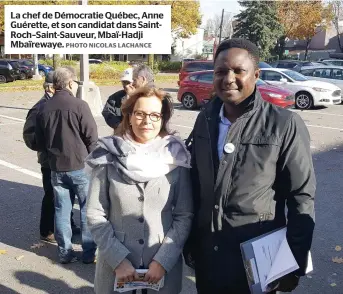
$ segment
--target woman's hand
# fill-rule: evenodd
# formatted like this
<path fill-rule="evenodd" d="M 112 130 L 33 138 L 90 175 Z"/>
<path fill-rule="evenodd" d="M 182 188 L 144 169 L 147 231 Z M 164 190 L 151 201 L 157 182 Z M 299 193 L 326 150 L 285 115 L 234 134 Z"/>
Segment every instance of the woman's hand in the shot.
<path fill-rule="evenodd" d="M 131 262 L 126 259 L 124 259 L 117 267 L 114 271 L 118 281 L 126 282 L 130 282 L 134 280 L 134 279 L 138 279 L 138 275 L 135 269 L 132 265 Z"/>
<path fill-rule="evenodd" d="M 150 283 L 158 283 L 166 273 L 165 269 L 157 262 L 156 261 L 152 261 L 149 266 L 149 270 L 148 271 L 145 275 L 144 281 L 146 281 Z"/>

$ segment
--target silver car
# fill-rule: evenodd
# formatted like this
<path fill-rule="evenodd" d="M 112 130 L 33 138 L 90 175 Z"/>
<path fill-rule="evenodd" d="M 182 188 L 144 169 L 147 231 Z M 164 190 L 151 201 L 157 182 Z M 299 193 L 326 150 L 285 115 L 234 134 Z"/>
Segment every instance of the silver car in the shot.
<path fill-rule="evenodd" d="M 329 82 L 336 85 L 337 86 L 341 89 L 343 94 L 343 66 L 325 65 L 321 65 L 323 66 L 313 66 L 303 67 L 300 72 L 304 75 L 308 77 L 309 79 L 322 81 Z M 343 98 L 342 96 L 342 100 L 343 102 Z"/>

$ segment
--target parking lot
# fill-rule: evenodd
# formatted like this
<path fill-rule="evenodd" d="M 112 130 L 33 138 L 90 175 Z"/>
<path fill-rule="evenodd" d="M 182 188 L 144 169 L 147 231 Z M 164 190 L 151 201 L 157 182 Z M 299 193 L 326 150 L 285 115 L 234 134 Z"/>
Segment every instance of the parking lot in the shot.
<path fill-rule="evenodd" d="M 56 249 L 54 245 L 39 245 L 39 222 L 41 201 L 43 192 L 40 177 L 40 167 L 35 153 L 26 147 L 22 138 L 22 128 L 27 112 L 43 94 L 43 90 L 32 92 L 0 92 L 0 226 L 0 293 L 23 293 L 27 294 L 46 293 L 92 293 L 92 284 L 94 272 L 94 265 L 85 265 L 79 262 L 67 265 L 57 264 Z M 317 178 L 316 211 L 316 228 L 312 252 L 315 271 L 301 280 L 301 285 L 294 293 L 343 294 L 343 265 L 332 261 L 334 257 L 343 257 L 343 251 L 335 251 L 337 245 L 343 247 L 343 219 L 342 215 L 343 205 L 343 104 L 326 108 L 315 109 L 299 112 L 308 127 L 312 138 L 311 147 Z M 175 100 L 175 110 L 170 127 L 178 132 L 181 137 L 185 138 L 193 127 L 198 111 L 183 110 L 180 104 Z M 185 274 L 183 294 L 195 293 L 193 274 L 188 270 Z M 112 131 L 105 123 L 102 117 L 96 117 L 100 137 L 111 135 Z M 100 87 L 103 101 L 118 88 L 110 87 Z M 169 91 L 175 98 L 177 93 L 176 84 L 165 84 L 160 86 Z"/>

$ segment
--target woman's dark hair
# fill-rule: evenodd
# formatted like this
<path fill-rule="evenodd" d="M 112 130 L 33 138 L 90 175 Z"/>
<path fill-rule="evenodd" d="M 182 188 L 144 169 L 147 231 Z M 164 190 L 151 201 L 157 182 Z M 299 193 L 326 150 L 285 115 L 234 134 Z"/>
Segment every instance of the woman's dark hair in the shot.
<path fill-rule="evenodd" d="M 126 133 L 128 133 L 132 136 L 134 135 L 130 124 L 130 117 L 132 114 L 136 103 L 138 99 L 143 98 L 149 98 L 154 96 L 161 100 L 162 104 L 161 115 L 162 113 L 162 122 L 161 129 L 159 135 L 162 137 L 173 133 L 169 131 L 168 124 L 173 112 L 173 106 L 169 95 L 165 92 L 159 89 L 152 87 L 140 87 L 133 92 L 129 96 L 123 103 L 121 107 L 122 114 L 123 118 L 119 126 L 115 129 L 114 134 L 117 135 L 122 136 Z"/>
<path fill-rule="evenodd" d="M 231 39 L 226 39 L 221 42 L 218 47 L 215 54 L 214 61 L 218 58 L 218 56 L 221 52 L 229 49 L 234 48 L 244 49 L 244 50 L 248 51 L 249 55 L 254 62 L 256 68 L 258 67 L 259 59 L 259 50 L 257 46 L 250 41 L 245 39 L 239 38 L 235 38 Z"/>

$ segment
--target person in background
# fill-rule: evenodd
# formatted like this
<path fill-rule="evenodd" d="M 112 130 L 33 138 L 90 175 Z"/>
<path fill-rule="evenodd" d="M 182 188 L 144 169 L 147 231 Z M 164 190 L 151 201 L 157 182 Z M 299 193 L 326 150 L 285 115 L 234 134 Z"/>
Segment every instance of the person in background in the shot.
<path fill-rule="evenodd" d="M 131 92 L 140 87 L 145 86 L 154 86 L 154 78 L 152 70 L 144 64 L 140 64 L 135 66 L 136 67 L 126 69 L 123 74 L 121 79 L 122 83 L 124 89 L 117 92 L 111 95 L 108 99 L 103 110 L 102 114 L 108 126 L 114 129 L 118 127 L 118 126 L 122 120 L 121 106 L 123 101 L 128 98 Z"/>
<path fill-rule="evenodd" d="M 132 85 L 133 80 L 132 79 L 132 68 L 127 68 L 123 73 L 121 78 L 121 82 L 123 87 L 123 89 L 116 92 L 109 97 L 103 109 L 102 114 L 108 126 L 114 129 L 118 126 L 122 119 L 121 111 L 121 107 L 122 103 L 127 97 L 128 93 L 132 92 L 134 89 Z"/>
<path fill-rule="evenodd" d="M 122 105 L 123 120 L 112 136 L 99 139 L 98 147 L 88 156 L 87 163 L 92 169 L 87 212 L 88 224 L 98 248 L 98 253 L 95 277 L 95 294 L 112 294 L 115 278 L 126 282 L 138 277 L 135 269 L 148 269 L 144 280 L 155 284 L 165 275 L 164 287 L 158 291 L 162 294 L 176 294 L 181 292 L 182 284 L 182 249 L 190 231 L 193 214 L 192 194 L 189 170 L 190 156 L 182 140 L 171 134 L 167 126 L 172 114 L 172 104 L 163 91 L 148 87 L 139 87 Z M 155 293 L 157 291 L 149 290 L 144 293 Z"/>
<path fill-rule="evenodd" d="M 71 241 L 72 233 L 70 221 L 70 214 L 72 209 L 72 205 L 69 194 L 73 191 L 78 199 L 80 209 L 81 231 L 83 252 L 82 257 L 82 261 L 87 264 L 94 262 L 96 247 L 89 230 L 87 226 L 86 217 L 86 202 L 89 184 L 89 179 L 84 169 L 84 160 L 95 147 L 98 139 L 97 126 L 90 109 L 86 102 L 75 97 L 78 87 L 78 83 L 76 73 L 71 69 L 61 67 L 55 70 L 53 77 L 53 86 L 55 89 L 55 93 L 51 99 L 46 102 L 45 106 L 37 116 L 36 138 L 38 151 L 45 151 L 48 155 L 49 165 L 52 171 L 51 176 L 54 193 L 55 213 L 55 237 L 58 245 L 59 261 L 64 264 L 72 262 L 76 260 Z"/>
<path fill-rule="evenodd" d="M 217 96 L 209 102 L 198 116 L 193 129 L 190 149 L 192 153 L 192 177 L 194 193 L 195 214 L 192 232 L 184 251 L 186 260 L 193 260 L 195 265 L 196 285 L 199 294 L 249 294 L 250 291 L 240 249 L 241 243 L 282 227 L 287 226 L 287 241 L 298 265 L 299 269 L 279 279 L 272 291 L 291 292 L 296 288 L 300 277 L 305 275 L 315 225 L 314 216 L 314 202 L 316 182 L 310 147 L 310 136 L 304 122 L 298 114 L 278 107 L 263 100 L 256 87 L 256 82 L 259 77 L 259 51 L 256 45 L 245 39 L 228 39 L 220 43 L 214 56 L 214 86 Z M 285 216 L 285 207 L 288 211 Z"/>
<path fill-rule="evenodd" d="M 42 241 L 46 241 L 50 243 L 56 243 L 54 235 L 54 216 L 55 212 L 54 205 L 54 196 L 51 181 L 51 170 L 48 161 L 48 154 L 44 151 L 37 153 L 38 157 L 38 162 L 41 166 L 42 178 L 44 193 L 41 209 L 40 226 L 40 238 Z M 43 97 L 30 109 L 27 115 L 23 130 L 23 138 L 26 146 L 32 150 L 37 151 L 37 145 L 35 133 L 37 115 L 43 108 L 46 102 L 51 99 L 56 90 L 53 87 L 53 72 L 49 72 L 46 76 L 43 84 L 43 88 L 45 92 Z M 76 226 L 73 220 L 73 213 L 71 213 L 71 222 L 73 234 L 80 234 L 80 228 Z M 75 195 L 71 192 L 71 200 L 74 204 Z"/>

